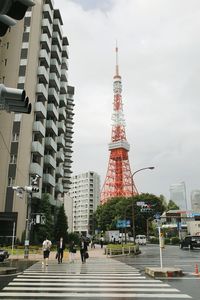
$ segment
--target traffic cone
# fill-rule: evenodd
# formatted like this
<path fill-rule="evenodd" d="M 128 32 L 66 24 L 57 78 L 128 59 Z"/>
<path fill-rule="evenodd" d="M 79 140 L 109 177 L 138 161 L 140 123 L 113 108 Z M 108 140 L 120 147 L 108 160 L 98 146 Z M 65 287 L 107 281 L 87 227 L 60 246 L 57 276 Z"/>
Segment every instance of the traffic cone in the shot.
<path fill-rule="evenodd" d="M 196 264 L 195 267 L 195 274 L 198 275 L 199 275 L 198 264 Z"/>

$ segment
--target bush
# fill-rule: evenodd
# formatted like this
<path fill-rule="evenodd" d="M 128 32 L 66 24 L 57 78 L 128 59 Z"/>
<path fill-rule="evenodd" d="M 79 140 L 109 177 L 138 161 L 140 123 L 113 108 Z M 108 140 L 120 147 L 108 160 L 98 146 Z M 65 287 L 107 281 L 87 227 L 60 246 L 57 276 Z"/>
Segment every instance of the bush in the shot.
<path fill-rule="evenodd" d="M 155 237 L 150 239 L 150 243 L 155 244 L 159 244 L 159 238 Z"/>
<path fill-rule="evenodd" d="M 164 241 L 165 244 L 170 244 L 171 243 L 170 238 L 165 238 Z"/>
<path fill-rule="evenodd" d="M 171 240 L 171 244 L 174 245 L 178 245 L 180 243 L 180 239 L 177 237 L 172 237 Z"/>

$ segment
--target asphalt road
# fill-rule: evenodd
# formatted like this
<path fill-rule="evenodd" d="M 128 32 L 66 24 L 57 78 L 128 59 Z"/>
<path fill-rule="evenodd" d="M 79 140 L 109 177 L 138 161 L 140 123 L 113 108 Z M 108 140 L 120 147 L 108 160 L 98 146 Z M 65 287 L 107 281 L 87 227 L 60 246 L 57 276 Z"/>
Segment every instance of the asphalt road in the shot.
<path fill-rule="evenodd" d="M 195 275 L 196 265 L 197 265 L 200 273 L 200 249 L 189 250 L 187 249 L 181 249 L 177 246 L 166 246 L 162 252 L 163 262 L 163 267 L 171 267 L 169 266 L 180 268 L 184 271 L 184 276 L 180 278 L 175 278 L 161 279 L 163 282 L 168 283 L 173 287 L 179 289 L 182 293 L 186 293 L 196 300 L 200 300 L 200 292 L 199 294 L 200 286 L 200 276 Z M 127 264 L 135 267 L 143 273 L 146 266 L 156 267 L 160 267 L 160 253 L 158 245 L 150 245 L 145 246 L 140 246 L 141 254 L 137 256 L 133 257 L 119 257 L 118 260 Z"/>

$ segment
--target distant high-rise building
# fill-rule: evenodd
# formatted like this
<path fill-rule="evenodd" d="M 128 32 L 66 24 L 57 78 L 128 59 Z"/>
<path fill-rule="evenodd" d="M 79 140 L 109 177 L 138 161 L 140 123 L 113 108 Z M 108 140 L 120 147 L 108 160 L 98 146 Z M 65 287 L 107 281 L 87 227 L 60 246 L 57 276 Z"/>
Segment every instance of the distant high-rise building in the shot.
<path fill-rule="evenodd" d="M 193 190 L 191 193 L 191 207 L 192 211 L 196 212 L 200 212 L 200 190 Z"/>
<path fill-rule="evenodd" d="M 97 173 L 90 171 L 74 176 L 72 176 L 71 181 L 72 182 L 69 193 L 70 196 L 73 200 L 73 231 L 78 233 L 87 235 L 89 234 L 93 234 L 94 230 L 93 214 L 97 208 L 100 202 L 100 177 Z"/>
<path fill-rule="evenodd" d="M 71 173 L 72 155 L 72 149 L 74 94 L 74 87 L 70 86 L 68 82 L 68 39 L 63 33 L 63 21 L 59 10 L 54 8 L 53 0 L 35 1 L 35 6 L 27 11 L 24 18 L 8 31 L 6 35 L 0 39 L 0 82 L 6 86 L 25 90 L 29 100 L 32 104 L 32 113 L 28 115 L 8 113 L 2 110 L 0 117 L 0 164 L 1 168 L 0 177 L 0 224 L 2 229 L 15 222 L 16 226 L 16 235 L 20 239 L 25 228 L 27 211 L 25 198 L 20 200 L 11 187 L 29 185 L 32 177 L 39 174 L 39 193 L 33 193 L 32 212 L 44 193 L 48 194 L 53 215 L 56 207 L 62 204 L 63 194 L 69 190 Z"/>
<path fill-rule="evenodd" d="M 181 182 L 179 183 L 170 185 L 170 198 L 180 209 L 181 210 L 186 210 L 187 208 L 186 190 L 185 182 Z"/>

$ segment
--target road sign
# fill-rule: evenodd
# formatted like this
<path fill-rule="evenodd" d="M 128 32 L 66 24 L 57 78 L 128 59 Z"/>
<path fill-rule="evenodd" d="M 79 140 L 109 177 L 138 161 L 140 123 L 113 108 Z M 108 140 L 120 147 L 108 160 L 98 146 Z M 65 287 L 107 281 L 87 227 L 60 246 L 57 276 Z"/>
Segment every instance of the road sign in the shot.
<path fill-rule="evenodd" d="M 131 226 L 130 221 L 131 220 L 118 220 L 116 226 L 118 228 L 123 228 L 130 227 Z"/>

